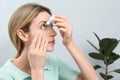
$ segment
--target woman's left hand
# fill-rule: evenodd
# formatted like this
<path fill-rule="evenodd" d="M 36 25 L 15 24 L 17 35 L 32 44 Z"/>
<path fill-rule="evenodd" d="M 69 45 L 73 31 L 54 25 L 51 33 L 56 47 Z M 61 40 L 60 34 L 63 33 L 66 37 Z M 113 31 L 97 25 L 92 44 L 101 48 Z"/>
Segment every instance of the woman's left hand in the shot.
<path fill-rule="evenodd" d="M 63 38 L 63 43 L 66 47 L 68 43 L 72 41 L 72 25 L 66 17 L 61 15 L 55 15 L 53 21 L 54 21 L 54 25 L 57 26 Z"/>

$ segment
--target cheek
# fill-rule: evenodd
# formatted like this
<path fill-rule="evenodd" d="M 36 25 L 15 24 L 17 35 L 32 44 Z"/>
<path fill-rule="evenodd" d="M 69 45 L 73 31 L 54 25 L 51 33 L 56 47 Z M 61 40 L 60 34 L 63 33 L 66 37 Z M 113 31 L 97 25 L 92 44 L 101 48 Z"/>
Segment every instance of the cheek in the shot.
<path fill-rule="evenodd" d="M 30 35 L 28 38 L 27 44 L 28 42 L 28 45 L 30 45 L 33 39 L 32 39 Z"/>
<path fill-rule="evenodd" d="M 28 41 L 27 41 L 29 45 L 30 45 L 34 37 L 34 34 L 30 31 L 28 34 Z"/>

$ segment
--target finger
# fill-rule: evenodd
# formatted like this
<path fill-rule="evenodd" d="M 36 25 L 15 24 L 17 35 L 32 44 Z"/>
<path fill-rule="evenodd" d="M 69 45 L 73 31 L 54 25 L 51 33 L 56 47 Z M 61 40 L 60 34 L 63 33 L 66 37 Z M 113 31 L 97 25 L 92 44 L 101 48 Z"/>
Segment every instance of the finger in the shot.
<path fill-rule="evenodd" d="M 66 16 L 60 15 L 55 15 L 53 19 L 54 22 L 54 19 L 57 21 L 56 19 L 60 19 L 65 22 L 71 25 L 72 27 L 71 23 Z"/>
<path fill-rule="evenodd" d="M 53 19 L 54 23 L 61 22 L 61 23 L 65 21 L 64 19 L 57 17 L 56 17 Z"/>
<path fill-rule="evenodd" d="M 46 35 L 43 35 L 42 37 L 41 44 L 39 48 L 40 48 L 40 52 L 43 53 L 47 52 L 46 51 L 46 38 L 47 40 Z"/>
<path fill-rule="evenodd" d="M 67 32 L 67 29 L 63 28 L 59 28 L 59 30 L 63 32 Z"/>
<path fill-rule="evenodd" d="M 64 23 L 55 23 L 55 26 L 59 28 L 67 28 L 67 25 Z"/>
<path fill-rule="evenodd" d="M 34 33 L 31 34 L 31 32 L 29 38 L 29 42 L 28 46 L 31 45 L 32 42 L 36 36 L 36 35 L 35 31 Z"/>
<path fill-rule="evenodd" d="M 65 19 L 67 19 L 65 16 L 57 14 L 58 15 L 53 16 L 56 18 Z"/>
<path fill-rule="evenodd" d="M 35 48 L 36 47 L 36 43 L 38 36 L 38 34 L 36 34 L 36 36 L 35 34 L 31 43 L 31 46 Z"/>
<path fill-rule="evenodd" d="M 46 49 L 47 48 L 48 42 L 48 37 L 46 37 L 45 44 Z"/>
<path fill-rule="evenodd" d="M 45 35 L 44 42 L 43 50 L 45 53 L 47 48 L 48 42 L 48 37 L 49 36 Z"/>
<path fill-rule="evenodd" d="M 60 26 L 63 27 L 68 28 L 72 27 L 71 23 L 68 21 L 66 21 L 62 19 L 58 18 L 54 18 L 54 25 L 60 27 Z"/>
<path fill-rule="evenodd" d="M 39 49 L 40 44 L 41 46 L 42 36 L 44 34 L 40 33 L 39 33 L 38 36 L 36 43 L 36 48 Z"/>
<path fill-rule="evenodd" d="M 47 33 L 44 31 L 43 32 L 41 38 L 41 45 L 38 47 L 40 48 L 45 45 L 45 42 Z"/>

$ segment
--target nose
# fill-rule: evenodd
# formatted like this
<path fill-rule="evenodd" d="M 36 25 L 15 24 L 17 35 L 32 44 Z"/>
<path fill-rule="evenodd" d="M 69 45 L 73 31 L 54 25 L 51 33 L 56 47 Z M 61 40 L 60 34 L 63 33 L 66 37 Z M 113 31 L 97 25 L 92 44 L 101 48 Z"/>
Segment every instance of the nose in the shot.
<path fill-rule="evenodd" d="M 49 36 L 51 37 L 55 37 L 57 34 L 55 30 L 54 31 L 53 27 L 49 26 L 50 27 L 49 30 Z"/>

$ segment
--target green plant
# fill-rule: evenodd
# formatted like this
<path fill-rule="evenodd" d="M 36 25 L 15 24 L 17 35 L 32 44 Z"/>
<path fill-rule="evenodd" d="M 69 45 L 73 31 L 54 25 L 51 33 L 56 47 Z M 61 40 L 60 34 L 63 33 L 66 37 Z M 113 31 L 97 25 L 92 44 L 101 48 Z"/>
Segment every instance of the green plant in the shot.
<path fill-rule="evenodd" d="M 120 40 L 118 40 L 114 38 L 106 38 L 100 39 L 95 32 L 94 34 L 96 37 L 99 43 L 99 48 L 98 48 L 92 44 L 89 40 L 87 40 L 90 45 L 97 50 L 97 52 L 93 52 L 89 53 L 89 56 L 93 58 L 94 59 L 104 61 L 102 62 L 106 65 L 103 67 L 100 65 L 95 65 L 94 68 L 96 70 L 102 68 L 106 71 L 103 73 L 99 72 L 101 73 L 99 73 L 101 77 L 105 80 L 108 80 L 113 78 L 113 76 L 108 74 L 112 72 L 120 73 L 120 69 L 116 69 L 111 71 L 108 70 L 109 65 L 114 63 L 116 60 L 120 58 L 120 55 L 119 55 L 112 51 L 116 48 L 116 47 L 118 44 Z"/>

